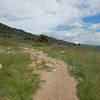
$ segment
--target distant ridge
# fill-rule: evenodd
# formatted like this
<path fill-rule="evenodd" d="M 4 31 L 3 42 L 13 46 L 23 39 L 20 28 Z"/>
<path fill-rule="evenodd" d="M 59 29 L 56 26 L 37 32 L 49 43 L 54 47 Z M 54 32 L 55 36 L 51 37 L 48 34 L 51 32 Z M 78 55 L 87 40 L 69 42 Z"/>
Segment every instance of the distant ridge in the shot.
<path fill-rule="evenodd" d="M 34 34 L 23 31 L 23 30 L 10 27 L 1 23 L 0 24 L 0 40 L 4 39 L 7 40 L 11 40 L 17 42 L 44 42 L 50 44 L 57 44 L 62 45 L 60 44 L 65 45 L 76 45 L 73 43 L 67 42 L 62 40 L 58 40 L 54 38 L 46 36 L 47 35 L 34 35 Z"/>

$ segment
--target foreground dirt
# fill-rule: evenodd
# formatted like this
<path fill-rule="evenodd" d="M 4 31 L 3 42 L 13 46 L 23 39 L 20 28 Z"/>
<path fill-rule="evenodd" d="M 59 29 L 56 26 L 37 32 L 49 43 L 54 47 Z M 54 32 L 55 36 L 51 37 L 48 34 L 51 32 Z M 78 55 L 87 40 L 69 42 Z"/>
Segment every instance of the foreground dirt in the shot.
<path fill-rule="evenodd" d="M 31 67 L 35 67 L 39 64 L 44 61 L 47 62 L 49 62 L 48 66 L 51 67 L 53 67 L 52 71 L 48 72 L 49 71 L 41 70 L 37 71 L 40 75 L 41 73 L 41 79 L 46 81 L 44 82 L 42 82 L 40 86 L 41 87 L 33 97 L 33 100 L 79 100 L 77 96 L 77 92 L 76 88 L 77 82 L 69 73 L 68 71 L 68 67 L 66 63 L 64 61 L 56 59 L 49 57 L 48 56 L 48 55 L 43 53 L 42 51 L 38 51 L 31 49 L 27 49 L 30 54 L 32 60 L 35 56 L 37 58 L 37 62 L 33 61 L 33 63 L 28 66 Z"/>

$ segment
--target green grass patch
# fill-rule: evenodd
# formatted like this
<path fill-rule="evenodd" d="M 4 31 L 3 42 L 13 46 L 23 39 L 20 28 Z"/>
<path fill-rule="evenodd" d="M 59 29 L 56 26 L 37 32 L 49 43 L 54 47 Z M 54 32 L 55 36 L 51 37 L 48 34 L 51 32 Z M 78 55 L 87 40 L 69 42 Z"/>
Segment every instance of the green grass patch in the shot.
<path fill-rule="evenodd" d="M 0 48 L 1 52 L 2 50 L 5 51 L 0 53 L 0 65 L 1 63 L 3 67 L 4 68 L 0 69 L 0 100 L 32 100 L 32 96 L 36 91 L 39 87 L 40 79 L 40 75 L 36 74 L 33 70 L 33 69 L 28 68 L 28 66 L 31 62 L 31 60 L 28 53 L 25 53 L 24 51 L 17 47 L 8 47 L 10 48 L 4 47 L 5 48 Z"/>

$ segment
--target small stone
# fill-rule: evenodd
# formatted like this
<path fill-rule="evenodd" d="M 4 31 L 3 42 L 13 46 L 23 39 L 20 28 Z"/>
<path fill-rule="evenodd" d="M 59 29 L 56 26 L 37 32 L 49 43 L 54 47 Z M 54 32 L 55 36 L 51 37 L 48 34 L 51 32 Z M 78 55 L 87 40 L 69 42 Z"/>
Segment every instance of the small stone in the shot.
<path fill-rule="evenodd" d="M 52 71 L 56 72 L 58 70 L 56 68 Z"/>
<path fill-rule="evenodd" d="M 48 56 L 48 54 L 45 54 L 45 56 Z"/>
<path fill-rule="evenodd" d="M 84 81 L 84 79 L 83 78 L 79 78 L 79 81 Z"/>
<path fill-rule="evenodd" d="M 61 51 L 62 54 L 66 53 L 66 51 Z"/>
<path fill-rule="evenodd" d="M 0 69 L 4 68 L 3 67 L 1 63 L 0 65 Z"/>
<path fill-rule="evenodd" d="M 52 68 L 53 66 L 54 68 L 54 65 L 50 63 L 46 63 L 45 65 Z"/>
<path fill-rule="evenodd" d="M 41 62 L 41 60 L 37 60 L 37 63 L 40 64 Z"/>

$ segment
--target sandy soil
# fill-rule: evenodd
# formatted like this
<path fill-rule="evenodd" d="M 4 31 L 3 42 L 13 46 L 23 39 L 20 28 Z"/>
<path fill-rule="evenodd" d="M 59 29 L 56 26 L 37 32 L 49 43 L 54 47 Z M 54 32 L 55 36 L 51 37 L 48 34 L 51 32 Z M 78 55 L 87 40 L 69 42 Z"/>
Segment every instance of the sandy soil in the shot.
<path fill-rule="evenodd" d="M 41 88 L 39 89 L 33 97 L 33 100 L 79 100 L 77 96 L 77 90 L 76 88 L 77 82 L 74 77 L 71 76 L 68 71 L 68 67 L 66 63 L 64 61 L 56 59 L 49 57 L 46 53 L 45 55 L 42 51 L 32 50 L 34 49 L 29 49 L 28 51 L 30 54 L 32 59 L 32 57 L 37 57 L 37 61 L 35 64 L 33 60 L 33 63 L 31 64 L 31 68 L 33 64 L 33 67 L 39 63 L 43 62 L 41 61 L 50 62 L 53 68 L 54 66 L 54 69 L 50 72 L 43 70 L 37 72 L 41 74 L 41 79 L 46 81 L 44 83 L 43 81 L 40 85 Z"/>

